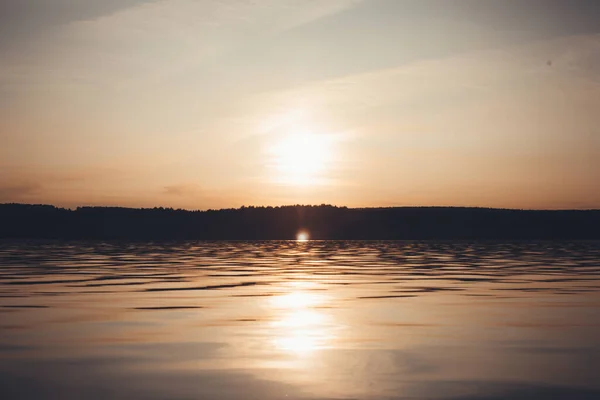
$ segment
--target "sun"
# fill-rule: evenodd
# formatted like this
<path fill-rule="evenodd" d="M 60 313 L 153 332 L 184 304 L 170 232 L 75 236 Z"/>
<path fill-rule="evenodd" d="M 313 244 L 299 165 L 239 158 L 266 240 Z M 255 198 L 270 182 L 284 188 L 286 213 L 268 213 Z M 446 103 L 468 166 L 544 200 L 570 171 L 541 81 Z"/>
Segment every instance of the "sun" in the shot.
<path fill-rule="evenodd" d="M 332 144 L 330 138 L 324 134 L 320 134 L 309 131 L 295 131 L 297 132 L 287 133 L 273 143 L 269 150 L 271 157 L 272 165 L 276 173 L 276 180 L 281 183 L 300 186 L 312 185 L 323 182 L 325 175 L 330 167 L 332 160 Z"/>

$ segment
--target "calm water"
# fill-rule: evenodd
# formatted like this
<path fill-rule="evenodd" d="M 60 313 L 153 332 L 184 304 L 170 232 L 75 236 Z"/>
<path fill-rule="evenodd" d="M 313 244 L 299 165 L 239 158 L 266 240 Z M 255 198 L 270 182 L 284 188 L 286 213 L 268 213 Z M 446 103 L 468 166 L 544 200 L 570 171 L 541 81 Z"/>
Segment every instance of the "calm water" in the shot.
<path fill-rule="evenodd" d="M 600 399 L 600 246 L 599 242 L 503 244 L 376 242 L 185 242 L 166 244 L 0 243 L 0 398 L 5 399 L 520 399 Z"/>

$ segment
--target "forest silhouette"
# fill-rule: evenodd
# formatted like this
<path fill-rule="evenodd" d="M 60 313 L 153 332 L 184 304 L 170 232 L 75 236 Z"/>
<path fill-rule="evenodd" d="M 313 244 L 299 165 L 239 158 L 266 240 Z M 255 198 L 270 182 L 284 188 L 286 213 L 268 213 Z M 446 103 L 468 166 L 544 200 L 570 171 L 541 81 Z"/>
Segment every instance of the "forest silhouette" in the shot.
<path fill-rule="evenodd" d="M 299 231 L 307 231 L 312 239 L 359 240 L 527 240 L 560 239 L 600 239 L 600 210 L 522 210 L 450 207 L 351 208 L 326 205 L 315 206 L 249 207 L 230 209 L 199 211 L 165 208 L 80 207 L 73 210 L 48 205 L 0 204 L 0 238 L 43 239 L 159 240 L 196 239 L 207 240 L 278 240 L 295 239 Z"/>

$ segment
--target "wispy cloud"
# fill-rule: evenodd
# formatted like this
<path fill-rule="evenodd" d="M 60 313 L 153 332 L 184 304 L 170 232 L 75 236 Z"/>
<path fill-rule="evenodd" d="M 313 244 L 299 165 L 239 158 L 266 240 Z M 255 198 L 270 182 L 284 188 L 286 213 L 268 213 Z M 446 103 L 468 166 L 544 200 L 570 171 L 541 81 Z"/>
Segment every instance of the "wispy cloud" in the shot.
<path fill-rule="evenodd" d="M 40 192 L 41 186 L 35 183 L 21 183 L 19 184 L 0 184 L 0 203 L 12 202 L 27 201 L 31 199 L 32 195 L 36 195 Z"/>
<path fill-rule="evenodd" d="M 195 197 L 204 194 L 204 192 L 200 186 L 195 184 L 179 184 L 177 185 L 170 185 L 164 187 L 164 194 L 171 196 L 179 196 L 184 197 L 193 196 Z"/>
<path fill-rule="evenodd" d="M 248 100 L 259 108 L 272 108 L 273 104 L 289 109 L 289 105 L 303 101 L 309 102 L 314 109 L 336 108 L 344 112 L 395 107 L 400 114 L 408 110 L 412 113 L 422 105 L 424 111 L 431 114 L 443 109 L 453 108 L 467 101 L 478 102 L 481 96 L 493 96 L 510 91 L 515 93 L 542 82 L 548 85 L 538 88 L 543 90 L 552 89 L 574 92 L 581 90 L 584 85 L 591 85 L 590 90 L 600 83 L 600 35 L 590 35 L 561 38 L 496 49 L 473 52 L 438 59 L 417 61 L 396 67 L 307 84 L 287 91 L 273 92 Z"/>
<path fill-rule="evenodd" d="M 59 26 L 81 20 L 91 20 L 123 10 L 134 6 L 160 0 L 105 0 L 101 1 L 93 0 L 1 0 L 0 5 L 0 47 L 9 44 L 13 46 L 20 44 L 25 39 L 30 39 L 35 37 Z"/>
<path fill-rule="evenodd" d="M 57 15 L 56 22 L 62 22 L 64 26 L 21 46 L 18 50 L 5 51 L 0 62 L 0 82 L 47 85 L 57 83 L 86 84 L 103 82 L 114 85 L 124 81 L 135 81 L 167 75 L 209 61 L 250 41 L 339 12 L 361 0 L 221 0 L 205 1 L 179 0 L 145 1 L 127 1 L 119 7 L 114 1 L 102 7 L 85 4 L 66 8 L 67 1 L 45 13 L 42 6 L 25 8 L 12 5 L 16 20 L 28 19 L 27 9 L 32 15 Z M 75 15 L 71 8 L 87 11 Z"/>

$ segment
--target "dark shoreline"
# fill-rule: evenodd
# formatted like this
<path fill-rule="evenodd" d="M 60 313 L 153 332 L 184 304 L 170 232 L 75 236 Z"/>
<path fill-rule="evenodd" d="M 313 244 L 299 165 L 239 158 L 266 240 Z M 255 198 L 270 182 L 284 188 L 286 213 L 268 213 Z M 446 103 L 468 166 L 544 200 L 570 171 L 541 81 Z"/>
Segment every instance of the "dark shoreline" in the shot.
<path fill-rule="evenodd" d="M 424 207 L 352 208 L 328 206 L 243 207 L 239 209 L 192 211 L 160 208 L 142 209 L 111 207 L 82 207 L 72 210 L 46 205 L 0 204 L 0 239 L 23 239 L 168 241 L 185 239 L 200 240 L 294 240 L 299 231 L 306 230 L 314 240 L 375 240 L 442 241 L 446 240 L 475 241 L 501 240 L 506 241 L 541 240 L 600 240 L 600 210 L 525 210 L 457 207 Z"/>

